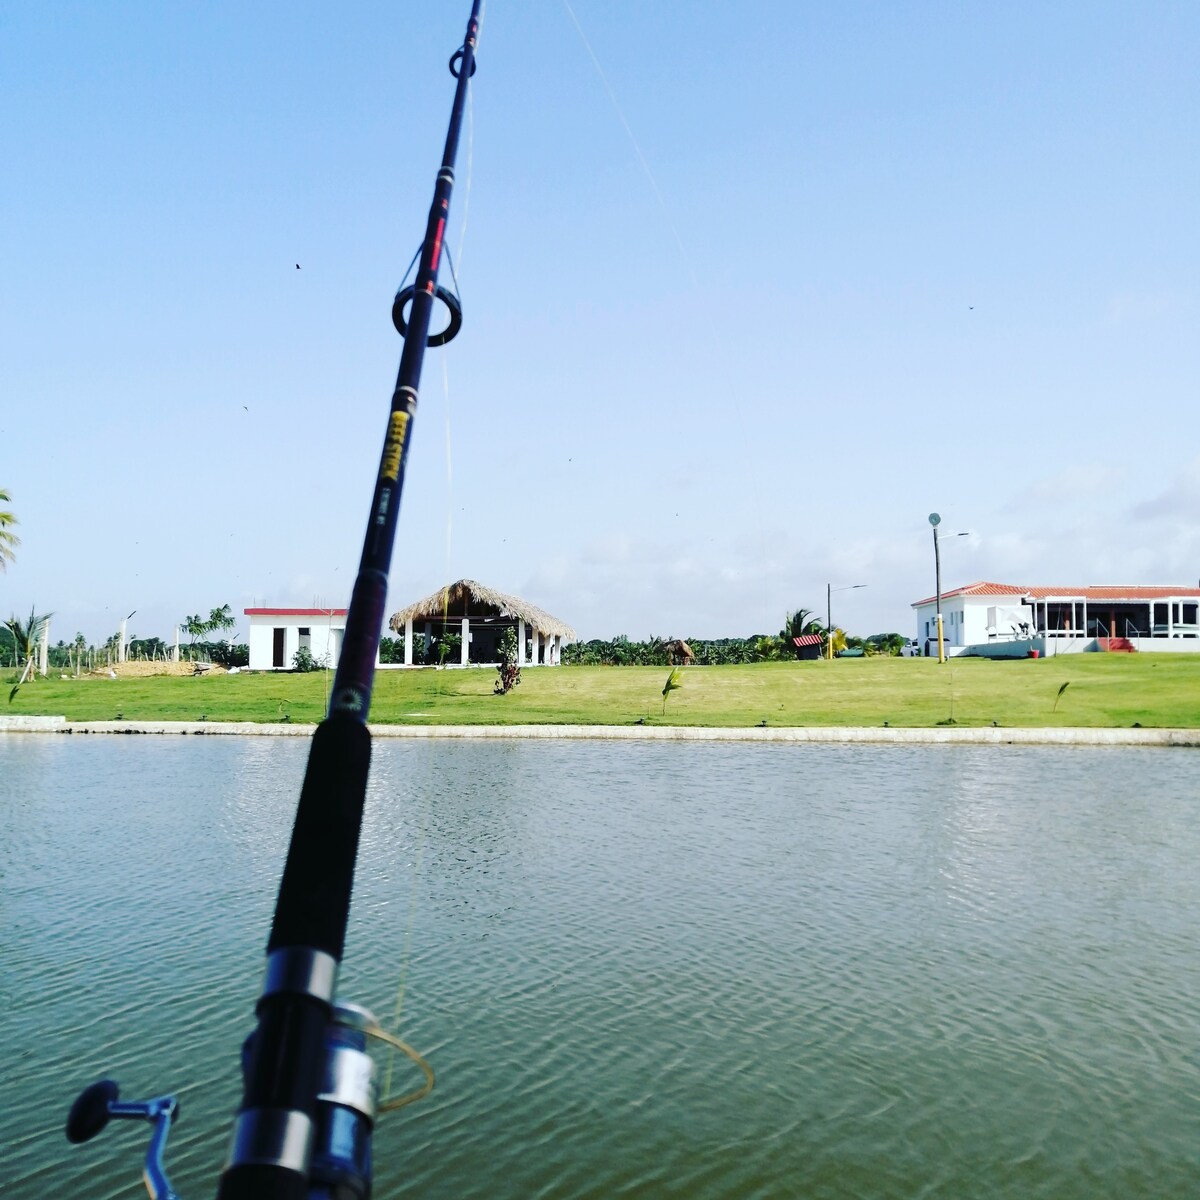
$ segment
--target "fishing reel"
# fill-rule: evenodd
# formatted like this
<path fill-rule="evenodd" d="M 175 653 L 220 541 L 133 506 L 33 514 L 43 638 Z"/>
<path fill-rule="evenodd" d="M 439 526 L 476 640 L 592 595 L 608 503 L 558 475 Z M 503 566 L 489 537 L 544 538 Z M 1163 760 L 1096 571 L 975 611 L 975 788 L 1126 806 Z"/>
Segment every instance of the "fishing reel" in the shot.
<path fill-rule="evenodd" d="M 371 1013 L 358 1005 L 337 1002 L 326 1031 L 323 1076 L 317 1103 L 314 1141 L 309 1166 L 308 1200 L 369 1200 L 372 1174 L 371 1137 L 379 1104 L 375 1062 L 366 1050 L 367 1037 L 378 1037 L 410 1054 L 426 1073 L 427 1087 L 383 1106 L 383 1112 L 426 1094 L 432 1087 L 432 1071 L 410 1048 L 380 1029 Z M 154 1125 L 142 1175 L 151 1200 L 179 1200 L 167 1177 L 163 1159 L 170 1126 L 179 1117 L 180 1105 L 174 1096 L 166 1095 L 143 1101 L 120 1101 L 118 1085 L 113 1080 L 102 1080 L 86 1088 L 72 1105 L 66 1126 L 67 1139 L 73 1143 L 86 1142 L 103 1130 L 111 1118 L 144 1119 Z M 248 1065 L 255 1035 L 251 1034 L 244 1044 L 242 1053 L 243 1071 Z"/>

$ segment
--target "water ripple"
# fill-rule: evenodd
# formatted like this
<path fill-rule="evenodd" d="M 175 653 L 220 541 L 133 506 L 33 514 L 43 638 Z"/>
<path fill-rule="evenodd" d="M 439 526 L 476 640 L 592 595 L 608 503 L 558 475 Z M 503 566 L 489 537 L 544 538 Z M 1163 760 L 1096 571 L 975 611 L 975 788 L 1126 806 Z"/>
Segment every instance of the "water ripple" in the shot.
<path fill-rule="evenodd" d="M 377 1197 L 922 1197 L 1141 1198 L 1190 1195 L 1200 1174 L 1196 1118 L 1200 1105 L 1200 759 L 1181 751 L 429 742 L 377 744 L 342 989 L 386 1018 L 399 1006 L 403 1035 L 427 1052 L 440 1078 L 432 1098 L 381 1125 L 376 1137 Z M 238 1092 L 237 1055 L 260 983 L 263 945 L 307 747 L 284 739 L 40 739 L 0 738 L 0 1047 L 11 1101 L 0 1114 L 5 1197 L 131 1195 L 140 1167 L 142 1131 L 120 1130 L 85 1148 L 68 1148 L 60 1132 L 69 1101 L 85 1082 L 113 1073 L 129 1096 L 176 1089 L 185 1115 L 172 1136 L 170 1166 L 183 1194 L 212 1194 Z"/>

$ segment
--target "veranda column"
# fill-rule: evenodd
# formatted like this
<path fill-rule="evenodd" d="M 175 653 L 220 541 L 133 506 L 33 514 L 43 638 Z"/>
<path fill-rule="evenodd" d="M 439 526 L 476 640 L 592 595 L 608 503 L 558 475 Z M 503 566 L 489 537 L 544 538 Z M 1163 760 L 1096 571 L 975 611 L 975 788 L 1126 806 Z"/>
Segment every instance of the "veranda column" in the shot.
<path fill-rule="evenodd" d="M 538 665 L 539 661 L 540 637 L 540 632 L 535 628 L 531 634 L 531 665 Z"/>
<path fill-rule="evenodd" d="M 526 627 L 524 619 L 520 617 L 518 628 L 518 651 L 517 662 L 518 666 L 522 666 L 526 664 Z"/>
<path fill-rule="evenodd" d="M 404 665 L 409 666 L 413 666 L 413 621 L 411 616 L 406 619 L 405 630 Z"/>
<path fill-rule="evenodd" d="M 460 661 L 462 666 L 467 666 L 469 662 L 469 643 L 470 639 L 469 624 L 469 617 L 464 614 L 461 624 L 461 648 Z"/>

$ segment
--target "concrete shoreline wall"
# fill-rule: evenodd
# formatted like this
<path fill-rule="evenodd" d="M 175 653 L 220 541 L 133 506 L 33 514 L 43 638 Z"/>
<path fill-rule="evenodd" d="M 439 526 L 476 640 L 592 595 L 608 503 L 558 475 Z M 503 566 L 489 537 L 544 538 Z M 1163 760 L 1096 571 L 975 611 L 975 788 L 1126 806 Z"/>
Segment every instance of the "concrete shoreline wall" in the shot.
<path fill-rule="evenodd" d="M 370 725 L 371 734 L 377 739 L 486 739 L 737 742 L 742 743 L 951 745 L 1015 745 L 1200 747 L 1200 729 L 971 727 L 888 728 L 882 727 L 751 727 L 747 728 L 709 727 L 541 725 L 513 726 L 452 725 L 448 726 Z M 68 735 L 165 735 L 311 737 L 316 726 L 290 723 L 113 721 L 68 723 L 63 717 L 5 717 L 0 717 L 0 733 L 34 733 Z"/>

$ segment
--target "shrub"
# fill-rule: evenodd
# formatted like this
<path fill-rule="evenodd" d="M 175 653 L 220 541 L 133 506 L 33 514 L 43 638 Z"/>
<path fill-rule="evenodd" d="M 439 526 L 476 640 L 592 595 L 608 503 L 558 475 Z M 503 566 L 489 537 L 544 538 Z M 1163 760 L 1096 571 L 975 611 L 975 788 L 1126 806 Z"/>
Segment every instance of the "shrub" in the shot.
<path fill-rule="evenodd" d="M 294 671 L 303 673 L 315 671 L 320 669 L 320 665 L 314 657 L 308 647 L 302 646 L 293 654 L 292 667 Z"/>
<path fill-rule="evenodd" d="M 384 664 L 402 664 L 404 660 L 405 639 L 403 635 L 396 637 L 383 636 L 380 641 L 379 652 L 380 662 Z"/>
<path fill-rule="evenodd" d="M 517 636 L 515 630 L 509 628 L 501 635 L 497 647 L 501 660 L 497 668 L 498 678 L 494 685 L 494 693 L 499 695 L 507 694 L 520 683 L 520 667 L 517 662 Z"/>

